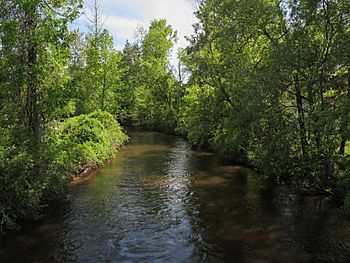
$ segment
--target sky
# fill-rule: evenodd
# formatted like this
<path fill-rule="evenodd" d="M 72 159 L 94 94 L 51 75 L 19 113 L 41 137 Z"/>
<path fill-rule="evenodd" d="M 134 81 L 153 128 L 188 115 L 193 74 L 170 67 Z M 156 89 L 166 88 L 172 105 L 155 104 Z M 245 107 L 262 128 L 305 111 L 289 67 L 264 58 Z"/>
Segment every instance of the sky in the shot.
<path fill-rule="evenodd" d="M 150 21 L 154 19 L 166 19 L 169 24 L 177 31 L 178 39 L 173 51 L 173 56 L 177 49 L 181 47 L 186 47 L 187 43 L 184 37 L 193 34 L 193 29 L 192 25 L 196 23 L 196 16 L 192 13 L 196 10 L 195 0 L 101 0 L 101 12 L 103 16 L 104 25 L 114 37 L 114 42 L 116 50 L 122 50 L 127 39 L 133 42 L 134 38 L 134 34 L 138 26 L 148 28 Z M 75 23 L 75 26 L 81 28 L 82 32 L 87 30 L 88 22 L 86 15 L 82 15 Z M 88 11 L 87 7 L 92 0 L 84 0 L 84 9 Z"/>

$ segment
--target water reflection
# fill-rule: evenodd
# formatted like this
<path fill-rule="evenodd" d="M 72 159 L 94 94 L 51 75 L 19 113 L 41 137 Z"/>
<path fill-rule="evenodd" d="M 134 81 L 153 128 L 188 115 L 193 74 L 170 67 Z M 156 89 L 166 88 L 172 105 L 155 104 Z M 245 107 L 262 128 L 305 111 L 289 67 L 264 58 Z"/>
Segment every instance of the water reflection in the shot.
<path fill-rule="evenodd" d="M 319 199 L 301 198 L 284 189 L 267 189 L 260 181 L 258 176 L 248 169 L 225 161 L 210 153 L 192 151 L 183 139 L 162 134 L 145 132 L 147 133 L 132 133 L 130 145 L 122 151 L 93 177 L 76 184 L 72 190 L 72 200 L 64 210 L 40 221 L 37 225 L 19 235 L 6 238 L 0 244 L 0 262 L 234 262 L 238 263 L 303 262 L 350 262 L 350 224 Z"/>

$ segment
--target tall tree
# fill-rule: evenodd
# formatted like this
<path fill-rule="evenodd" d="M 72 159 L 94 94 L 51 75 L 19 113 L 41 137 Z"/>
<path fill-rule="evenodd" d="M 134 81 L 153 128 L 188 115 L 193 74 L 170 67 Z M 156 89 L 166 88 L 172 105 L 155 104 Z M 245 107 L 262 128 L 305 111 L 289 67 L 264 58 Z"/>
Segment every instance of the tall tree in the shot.
<path fill-rule="evenodd" d="M 194 87 L 189 88 L 183 113 L 199 109 L 207 111 L 201 116 L 218 116 L 209 122 L 196 120 L 200 115 L 182 114 L 182 123 L 185 131 L 197 128 L 197 133 L 192 133 L 198 142 L 203 143 L 203 138 L 227 152 L 244 154 L 267 173 L 287 177 L 302 189 L 320 189 L 331 188 L 333 183 L 338 149 L 343 155 L 346 140 L 349 115 L 344 104 L 347 100 L 347 86 L 348 50 L 344 44 L 349 35 L 349 2 L 340 0 L 298 1 L 287 1 L 262 0 L 256 1 L 206 0 L 201 2 L 197 15 L 199 22 L 195 27 L 195 33 L 187 50 L 185 61 L 192 74 L 190 80 Z M 210 98 L 210 108 L 198 107 L 198 100 L 207 103 Z M 188 97 L 195 97 L 193 105 Z"/>
<path fill-rule="evenodd" d="M 24 217 L 35 215 L 40 209 L 40 203 L 45 187 L 44 168 L 45 152 L 46 148 L 41 145 L 46 142 L 43 133 L 52 123 L 56 116 L 57 110 L 64 105 L 64 93 L 67 82 L 65 75 L 69 52 L 70 33 L 68 29 L 69 23 L 78 16 L 81 3 L 77 0 L 62 0 L 56 1 L 44 0 L 17 0 L 11 1 L 1 0 L 0 33 L 0 87 L 0 94 L 2 105 L 0 109 L 1 131 L 7 135 L 4 144 L 6 150 L 0 165 L 3 165 L 0 180 L 0 227 L 11 225 L 17 216 Z"/>
<path fill-rule="evenodd" d="M 98 109 L 107 110 L 114 114 L 119 115 L 119 106 L 116 100 L 117 96 L 118 88 L 120 84 L 121 73 L 118 67 L 121 60 L 121 56 L 114 48 L 113 38 L 107 30 L 103 28 L 104 20 L 102 13 L 102 8 L 101 1 L 97 0 L 92 0 L 90 4 L 88 16 L 90 32 L 86 35 L 86 46 L 85 50 L 86 54 L 86 65 L 85 70 L 84 83 L 82 88 L 86 93 L 83 104 L 83 108 L 78 111 L 83 112 L 87 112 Z"/>
<path fill-rule="evenodd" d="M 144 36 L 140 47 L 141 49 L 141 69 L 142 71 L 141 82 L 136 92 L 136 115 L 139 120 L 144 120 L 144 124 L 151 127 L 154 126 L 162 126 L 167 129 L 174 129 L 175 125 L 175 117 L 173 95 L 176 92 L 174 82 L 175 80 L 170 71 L 169 56 L 174 42 L 176 38 L 176 32 L 174 32 L 171 26 L 163 19 L 161 20 L 153 20 L 150 25 L 148 30 Z"/>

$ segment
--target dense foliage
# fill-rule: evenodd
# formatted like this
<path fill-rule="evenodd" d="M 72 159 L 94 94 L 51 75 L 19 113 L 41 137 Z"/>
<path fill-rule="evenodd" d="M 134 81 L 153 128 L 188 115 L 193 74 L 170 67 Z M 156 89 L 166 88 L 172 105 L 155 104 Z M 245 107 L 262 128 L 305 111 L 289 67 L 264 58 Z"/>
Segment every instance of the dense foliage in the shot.
<path fill-rule="evenodd" d="M 112 157 L 117 150 L 127 139 L 120 126 L 115 120 L 113 116 L 106 112 L 99 111 L 85 115 L 81 115 L 67 119 L 65 122 L 59 124 L 58 130 L 50 131 L 49 136 L 49 148 L 52 152 L 50 156 L 54 156 L 52 164 L 57 167 L 53 170 L 57 170 L 64 174 L 68 177 L 74 175 L 86 164 L 97 165 Z"/>
<path fill-rule="evenodd" d="M 127 136 L 123 132 L 121 128 L 112 115 L 106 112 L 98 111 L 87 115 L 81 115 L 70 118 L 63 122 L 56 125 L 55 129 L 50 129 L 46 130 L 42 137 L 42 144 L 46 147 L 42 151 L 40 163 L 29 149 L 13 146 L 13 149 L 6 151 L 6 155 L 2 159 L 0 167 L 3 173 L 0 179 L 0 187 L 1 229 L 6 228 L 12 228 L 16 227 L 16 218 L 25 218 L 38 217 L 45 203 L 54 201 L 65 198 L 68 188 L 68 180 L 77 175 L 86 167 L 90 168 L 100 164 L 114 155 L 119 147 L 127 140 Z M 40 164 L 40 174 L 35 169 L 35 164 Z"/>
<path fill-rule="evenodd" d="M 202 2 L 197 13 L 200 22 L 196 25 L 196 33 L 191 39 L 185 60 L 191 73 L 182 113 L 181 127 L 193 142 L 197 144 L 209 143 L 228 154 L 239 154 L 245 156 L 265 173 L 277 179 L 292 183 L 296 189 L 317 192 L 333 192 L 344 174 L 338 162 L 344 160 L 345 144 L 349 139 L 349 120 L 350 54 L 349 50 L 350 30 L 350 6 L 348 1 L 337 0 L 299 1 L 287 1 L 261 0 L 255 1 L 207 0 Z"/>
<path fill-rule="evenodd" d="M 174 76 L 169 63 L 169 56 L 175 40 L 176 35 L 171 26 L 167 24 L 165 19 L 153 20 L 147 30 L 140 30 L 139 35 L 139 40 L 134 44 L 127 43 L 123 52 L 123 59 L 126 70 L 125 79 L 128 79 L 129 90 L 133 90 L 133 102 L 130 113 L 130 121 L 135 125 L 140 125 L 149 128 L 174 132 L 177 126 L 177 120 L 176 116 L 178 112 L 182 95 L 184 90 Z"/>

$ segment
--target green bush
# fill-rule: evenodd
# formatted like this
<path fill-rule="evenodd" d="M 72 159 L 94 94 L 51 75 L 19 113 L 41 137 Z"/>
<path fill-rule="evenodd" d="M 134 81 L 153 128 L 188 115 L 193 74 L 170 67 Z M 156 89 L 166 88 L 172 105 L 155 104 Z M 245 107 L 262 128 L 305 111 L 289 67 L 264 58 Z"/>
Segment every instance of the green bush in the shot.
<path fill-rule="evenodd" d="M 83 166 L 87 164 L 95 165 L 99 165 L 114 155 L 118 149 L 128 138 L 124 133 L 118 122 L 114 119 L 112 115 L 106 112 L 97 111 L 90 114 L 77 116 L 69 119 L 60 125 L 57 131 L 51 133 L 50 138 L 50 147 L 51 152 L 49 155 L 53 156 L 52 166 L 51 170 L 55 172 L 59 171 L 60 176 L 65 175 L 65 180 L 77 175 Z M 47 188 L 52 190 L 52 187 Z"/>
<path fill-rule="evenodd" d="M 1 159 L 0 164 L 0 231 L 19 228 L 18 222 L 22 219 L 35 219 L 39 217 L 41 211 L 45 204 L 64 199 L 67 193 L 69 180 L 80 172 L 85 164 L 99 165 L 114 155 L 118 149 L 128 138 L 118 123 L 111 114 L 100 111 L 85 115 L 82 115 L 68 119 L 63 123 L 58 124 L 54 129 L 47 129 L 42 138 L 40 150 L 30 144 L 23 139 L 22 144 L 16 145 L 13 139 L 9 138 L 4 144 L 13 146 L 9 147 L 0 146 Z"/>
<path fill-rule="evenodd" d="M 27 149 L 15 149 L 10 152 L 3 161 L 1 168 L 0 166 L 1 171 L 0 178 L 0 230 L 1 232 L 6 229 L 15 229 L 19 226 L 15 223 L 19 219 L 32 218 L 36 218 L 39 216 L 39 212 L 42 207 L 42 201 L 43 186 L 41 178 L 35 174 L 36 169 L 32 154 Z"/>

